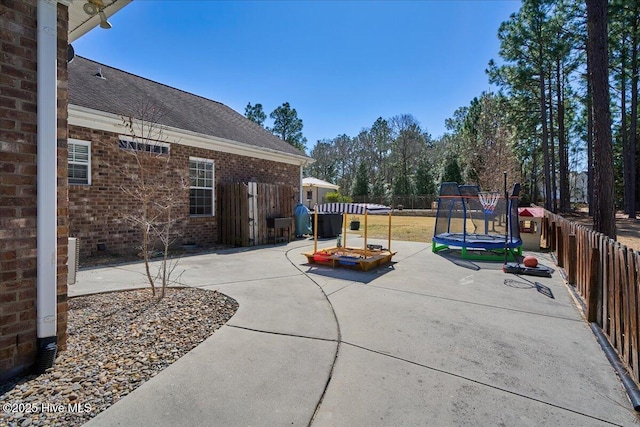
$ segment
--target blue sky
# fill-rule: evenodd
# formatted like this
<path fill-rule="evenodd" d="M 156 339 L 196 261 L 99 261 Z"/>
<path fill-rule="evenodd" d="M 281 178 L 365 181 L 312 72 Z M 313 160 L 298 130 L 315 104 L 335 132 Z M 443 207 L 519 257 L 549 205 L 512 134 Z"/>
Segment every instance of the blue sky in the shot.
<path fill-rule="evenodd" d="M 225 104 L 242 114 L 248 102 L 262 104 L 267 114 L 284 102 L 289 102 L 303 121 L 309 149 L 319 140 L 344 134 L 355 137 L 362 128 L 370 127 L 378 117 L 388 118 L 399 114 L 412 113 L 427 131 L 437 138 L 445 132 L 444 122 L 459 107 L 468 105 L 472 98 L 491 88 L 484 72 L 489 60 L 498 58 L 498 26 L 520 7 L 520 0 L 414 1 L 203 1 L 135 0 L 108 20 L 114 25 L 111 30 L 96 28 L 74 43 L 76 54 Z"/>

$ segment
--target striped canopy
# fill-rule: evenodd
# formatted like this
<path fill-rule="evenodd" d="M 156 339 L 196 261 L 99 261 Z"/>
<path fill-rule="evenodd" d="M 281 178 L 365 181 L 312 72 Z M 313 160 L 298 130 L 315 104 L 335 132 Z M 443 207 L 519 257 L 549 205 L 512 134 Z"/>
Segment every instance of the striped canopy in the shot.
<path fill-rule="evenodd" d="M 327 204 L 317 205 L 317 212 L 322 213 L 337 213 L 360 214 L 365 214 L 365 212 L 371 214 L 377 214 L 388 213 L 392 211 L 390 207 L 378 204 L 360 203 L 325 203 Z"/>

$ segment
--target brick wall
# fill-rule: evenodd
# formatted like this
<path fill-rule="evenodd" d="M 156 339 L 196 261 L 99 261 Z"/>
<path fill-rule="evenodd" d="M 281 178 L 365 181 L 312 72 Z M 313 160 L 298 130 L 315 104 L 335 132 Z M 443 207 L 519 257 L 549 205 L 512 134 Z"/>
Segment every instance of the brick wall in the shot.
<path fill-rule="evenodd" d="M 136 160 L 130 153 L 119 148 L 117 134 L 75 126 L 69 126 L 69 138 L 91 142 L 91 185 L 69 185 L 69 235 L 80 238 L 81 258 L 98 253 L 98 244 L 104 243 L 108 251 L 120 254 L 139 252 L 141 239 L 139 231 L 124 218 L 125 213 L 132 212 L 139 208 L 137 201 L 122 190 L 131 183 L 131 171 L 136 169 L 132 163 Z M 170 152 L 171 174 L 188 176 L 189 156 L 214 160 L 214 182 L 265 182 L 299 187 L 299 166 L 264 160 L 176 144 L 171 144 Z M 188 188 L 183 188 L 183 203 L 176 214 L 180 218 L 174 229 L 179 235 L 176 244 L 193 244 L 208 246 L 218 242 L 217 217 L 189 217 L 189 205 Z"/>
<path fill-rule="evenodd" d="M 68 317 L 67 308 L 68 244 L 69 231 L 67 162 L 68 116 L 68 76 L 67 72 L 68 26 L 68 7 L 57 4 L 58 18 L 57 66 L 58 70 L 57 111 L 57 185 L 58 189 L 57 200 L 57 295 L 58 299 L 57 308 L 58 351 L 66 350 L 66 335 Z"/>
<path fill-rule="evenodd" d="M 7 1 L 0 2 L 0 43 L 3 54 L 0 58 L 0 292 L 0 380 L 26 368 L 34 362 L 37 353 L 36 318 L 36 287 L 37 265 L 36 251 L 37 145 L 37 30 L 36 26 L 37 0 Z M 66 163 L 67 151 L 67 78 L 66 63 L 68 10 L 65 6 L 58 5 L 58 237 L 58 329 L 60 350 L 64 349 L 66 337 L 67 303 L 67 235 L 68 231 Z"/>

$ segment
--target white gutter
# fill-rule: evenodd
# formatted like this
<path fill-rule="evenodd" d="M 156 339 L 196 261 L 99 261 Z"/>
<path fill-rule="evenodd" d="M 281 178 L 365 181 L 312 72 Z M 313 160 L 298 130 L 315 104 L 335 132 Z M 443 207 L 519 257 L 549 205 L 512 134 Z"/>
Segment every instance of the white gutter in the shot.
<path fill-rule="evenodd" d="M 274 161 L 288 164 L 301 165 L 313 163 L 315 160 L 305 155 L 290 154 L 268 148 L 252 146 L 241 142 L 211 136 L 195 132 L 163 125 L 163 136 L 167 142 L 210 150 Z M 68 114 L 68 124 L 72 125 L 121 134 L 125 132 L 121 117 L 115 114 L 75 105 L 69 103 Z"/>
<path fill-rule="evenodd" d="M 303 165 L 301 165 L 300 168 L 300 176 L 299 195 L 299 203 L 302 204 L 303 202 Z"/>
<path fill-rule="evenodd" d="M 37 4 L 37 183 L 37 325 L 38 350 L 37 371 L 42 371 L 52 366 L 57 348 L 57 136 L 57 2 L 53 0 L 39 0 Z"/>

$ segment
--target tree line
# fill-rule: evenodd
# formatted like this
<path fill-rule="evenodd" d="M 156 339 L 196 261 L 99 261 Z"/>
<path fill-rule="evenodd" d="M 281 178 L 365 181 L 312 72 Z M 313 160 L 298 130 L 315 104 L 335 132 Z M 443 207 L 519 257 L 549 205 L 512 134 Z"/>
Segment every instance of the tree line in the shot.
<path fill-rule="evenodd" d="M 447 133 L 434 139 L 410 113 L 385 119 L 381 118 L 355 136 L 342 135 L 318 141 L 308 154 L 316 160 L 304 173 L 341 185 L 341 192 L 351 195 L 388 195 L 433 194 L 439 181 L 453 181 L 479 184 L 483 190 L 497 191 L 501 189 L 502 171 L 507 171 L 511 181 L 522 182 L 524 200 L 543 205 L 552 212 L 567 212 L 571 210 L 573 181 L 578 172 L 587 172 L 587 197 L 596 230 L 615 238 L 615 209 L 622 209 L 631 218 L 635 218 L 640 192 L 638 165 L 638 62 L 640 3 L 636 0 L 587 0 L 583 3 L 570 0 L 523 0 L 521 8 L 499 27 L 500 61 L 490 60 L 486 70 L 489 81 L 499 90 L 480 94 L 455 112 L 446 122 Z"/>
<path fill-rule="evenodd" d="M 304 173 L 338 184 L 342 193 L 354 196 L 364 196 L 369 195 L 387 198 L 392 195 L 433 194 L 435 190 L 429 157 L 431 137 L 411 114 L 402 114 L 388 119 L 378 118 L 371 127 L 362 129 L 358 135 L 351 137 L 345 134 L 333 138 L 319 141 L 308 154 L 316 161 L 308 167 Z"/>
<path fill-rule="evenodd" d="M 487 71 L 490 82 L 497 85 L 507 100 L 506 111 L 513 130 L 512 146 L 519 162 L 528 193 L 534 202 L 543 201 L 546 209 L 556 212 L 568 212 L 571 208 L 570 171 L 581 165 L 587 173 L 589 207 L 597 230 L 615 238 L 615 208 L 623 209 L 630 217 L 635 218 L 638 174 L 636 168 L 637 110 L 638 21 L 640 17 L 640 6 L 636 0 L 588 0 L 584 3 L 567 0 L 524 0 L 520 10 L 501 25 L 498 34 L 501 44 L 499 53 L 505 64 L 499 66 L 491 60 Z"/>

